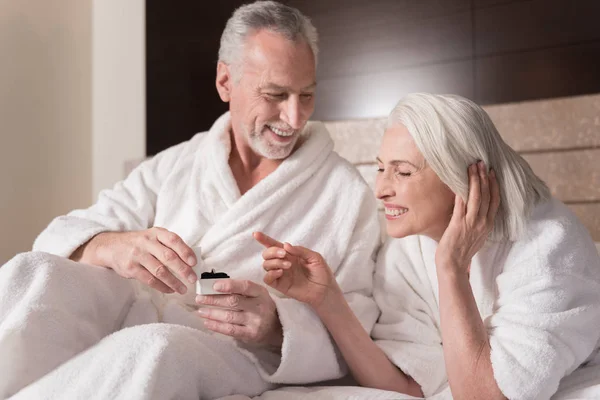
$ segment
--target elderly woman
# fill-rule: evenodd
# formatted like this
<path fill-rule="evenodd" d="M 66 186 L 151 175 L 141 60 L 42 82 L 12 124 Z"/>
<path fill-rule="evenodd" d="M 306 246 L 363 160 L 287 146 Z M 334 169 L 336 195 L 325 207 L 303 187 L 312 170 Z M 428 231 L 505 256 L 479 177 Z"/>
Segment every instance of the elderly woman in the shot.
<path fill-rule="evenodd" d="M 268 248 L 264 252 L 265 282 L 285 295 L 310 304 L 331 333 L 357 382 L 364 386 L 426 397 L 445 392 L 447 397 L 493 399 L 548 399 L 560 389 L 564 394 L 579 387 L 578 397 L 600 398 L 600 355 L 600 259 L 588 232 L 562 203 L 552 198 L 546 185 L 534 174 L 528 164 L 503 141 L 486 112 L 466 98 L 415 93 L 400 101 L 391 113 L 380 149 L 376 195 L 384 204 L 389 239 L 378 255 L 373 295 L 382 311 L 370 337 L 351 311 L 324 259 L 316 252 L 297 246 L 282 244 L 259 232 L 254 237 Z M 581 388 L 581 382 L 594 379 L 599 388 Z"/>

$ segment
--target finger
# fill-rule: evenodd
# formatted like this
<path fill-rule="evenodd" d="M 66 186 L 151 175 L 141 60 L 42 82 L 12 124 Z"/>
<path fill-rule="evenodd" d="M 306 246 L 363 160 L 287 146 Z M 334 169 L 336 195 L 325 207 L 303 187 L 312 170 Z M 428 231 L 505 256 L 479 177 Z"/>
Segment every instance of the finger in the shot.
<path fill-rule="evenodd" d="M 461 196 L 457 194 L 455 197 L 454 207 L 451 220 L 460 220 L 464 218 L 465 212 L 465 205 L 463 200 Z"/>
<path fill-rule="evenodd" d="M 245 313 L 235 310 L 231 310 L 212 308 L 213 309 L 205 308 L 201 308 L 196 312 L 202 317 L 211 320 L 230 324 L 241 325 L 245 325 L 247 322 L 247 318 Z"/>
<path fill-rule="evenodd" d="M 251 281 L 247 280 L 225 279 L 217 281 L 213 286 L 213 289 L 218 292 L 226 294 L 238 294 L 247 297 L 258 297 L 263 294 L 264 289 L 265 288 Z"/>
<path fill-rule="evenodd" d="M 478 172 L 480 185 L 481 195 L 481 204 L 477 215 L 481 218 L 486 218 L 490 203 L 490 192 L 488 174 L 487 168 L 484 162 L 482 161 L 478 163 Z"/>
<path fill-rule="evenodd" d="M 490 188 L 491 196 L 490 205 L 487 216 L 489 222 L 493 224 L 496 215 L 499 209 L 500 201 L 500 195 L 499 186 L 496 175 L 495 171 L 491 169 L 490 176 Z"/>
<path fill-rule="evenodd" d="M 478 214 L 481 202 L 481 192 L 478 171 L 477 164 L 472 164 L 469 168 L 468 172 L 469 174 L 469 194 L 466 207 L 466 217 L 467 221 L 473 223 L 475 220 Z"/>
<path fill-rule="evenodd" d="M 275 269 L 277 270 L 272 270 L 267 272 L 263 278 L 264 282 L 268 285 L 276 288 L 276 284 L 277 280 L 283 276 L 284 271 L 280 269 Z"/>
<path fill-rule="evenodd" d="M 175 291 L 181 294 L 186 293 L 187 289 L 185 285 L 174 276 L 164 264 L 157 259 L 150 253 L 146 253 L 141 257 L 140 264 L 146 269 L 155 277 L 162 282 Z"/>
<path fill-rule="evenodd" d="M 268 260 L 264 262 L 263 263 L 263 268 L 265 271 L 276 270 L 280 269 L 283 270 L 289 269 L 292 265 L 291 261 L 277 259 L 275 260 Z"/>
<path fill-rule="evenodd" d="M 239 339 L 244 339 L 249 336 L 248 329 L 244 326 L 226 323 L 210 320 L 204 320 L 204 326 L 209 330 L 229 336 Z"/>
<path fill-rule="evenodd" d="M 151 274 L 147 269 L 140 265 L 133 270 L 132 277 L 143 284 L 148 286 L 158 291 L 163 293 L 168 294 L 174 293 L 174 290 L 169 287 L 164 283 Z"/>
<path fill-rule="evenodd" d="M 287 254 L 285 250 L 283 248 L 279 247 L 269 247 L 263 251 L 262 256 L 264 260 L 276 259 L 280 259 L 284 258 Z"/>
<path fill-rule="evenodd" d="M 157 259 L 180 277 L 190 283 L 196 282 L 197 276 L 191 267 L 183 261 L 175 251 L 166 245 L 165 245 L 159 240 L 155 241 L 151 241 L 149 247 L 153 256 Z"/>
<path fill-rule="evenodd" d="M 259 243 L 268 248 L 269 247 L 277 247 L 282 248 L 283 244 L 280 242 L 261 232 L 254 232 L 253 235 L 254 239 L 258 241 Z"/>
<path fill-rule="evenodd" d="M 301 246 L 293 246 L 288 243 L 284 243 L 284 250 L 291 255 L 298 257 L 303 260 L 308 261 L 313 261 L 320 257 L 320 254 L 309 249 Z"/>
<path fill-rule="evenodd" d="M 197 264 L 197 260 L 194 251 L 176 234 L 165 229 L 157 229 L 157 239 L 165 246 L 173 250 L 183 262 L 185 262 L 189 267 L 193 267 Z"/>
<path fill-rule="evenodd" d="M 247 302 L 246 304 L 247 299 L 243 296 L 234 294 L 230 295 L 198 295 L 195 300 L 197 304 L 202 305 L 224 308 L 225 309 L 239 310 L 240 311 L 246 309 Z"/>

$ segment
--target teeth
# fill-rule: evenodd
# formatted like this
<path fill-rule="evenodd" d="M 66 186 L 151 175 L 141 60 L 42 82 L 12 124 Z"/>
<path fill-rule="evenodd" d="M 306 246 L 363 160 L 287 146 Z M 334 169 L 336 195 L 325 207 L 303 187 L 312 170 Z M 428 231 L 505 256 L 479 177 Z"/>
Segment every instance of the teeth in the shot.
<path fill-rule="evenodd" d="M 408 210 L 409 209 L 385 208 L 385 211 L 386 215 L 394 216 L 398 216 L 403 214 L 407 212 Z"/>
<path fill-rule="evenodd" d="M 292 136 L 294 134 L 294 130 L 286 131 L 281 130 L 273 126 L 268 126 L 269 128 L 270 129 L 279 136 L 286 137 Z"/>

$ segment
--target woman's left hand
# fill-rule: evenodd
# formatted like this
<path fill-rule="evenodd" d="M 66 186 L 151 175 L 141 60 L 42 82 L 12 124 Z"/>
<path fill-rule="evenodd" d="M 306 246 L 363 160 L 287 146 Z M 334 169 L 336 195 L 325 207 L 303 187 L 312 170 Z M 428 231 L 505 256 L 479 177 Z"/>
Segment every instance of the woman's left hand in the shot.
<path fill-rule="evenodd" d="M 488 173 L 485 164 L 481 161 L 468 167 L 469 181 L 469 194 L 466 206 L 461 197 L 456 195 L 452 218 L 439 243 L 436 252 L 436 265 L 439 271 L 442 267 L 445 271 L 450 268 L 451 272 L 468 274 L 472 258 L 482 247 L 494 226 L 494 222 L 500 203 L 499 187 L 493 170 Z"/>

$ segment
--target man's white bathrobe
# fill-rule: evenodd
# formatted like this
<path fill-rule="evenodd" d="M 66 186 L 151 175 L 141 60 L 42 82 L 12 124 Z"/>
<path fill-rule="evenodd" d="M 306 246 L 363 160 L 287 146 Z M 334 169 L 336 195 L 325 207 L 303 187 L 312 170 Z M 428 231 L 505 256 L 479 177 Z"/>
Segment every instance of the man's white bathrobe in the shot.
<path fill-rule="evenodd" d="M 550 399 L 600 398 L 600 358 L 598 354 L 600 334 L 600 258 L 589 234 L 567 207 L 555 199 L 535 207 L 524 239 L 516 242 L 487 243 L 472 261 L 470 280 L 479 311 L 489 334 L 491 349 L 491 358 L 495 379 L 504 395 L 510 399 Z M 435 265 L 436 242 L 423 236 L 412 236 L 408 238 L 389 240 L 379 253 L 374 284 L 374 296 L 382 314 L 372 332 L 372 336 L 393 362 L 420 384 L 426 397 L 451 398 L 445 367 L 440 327 L 438 282 Z"/>
<path fill-rule="evenodd" d="M 75 211 L 54 220 L 35 242 L 33 253 L 21 254 L 0 269 L 0 377 L 0 398 L 32 382 L 17 398 L 32 396 L 71 398 L 179 398 L 209 398 L 235 393 L 255 395 L 278 384 L 297 384 L 337 378 L 346 372 L 326 329 L 308 306 L 272 293 L 285 336 L 281 355 L 243 345 L 230 338 L 203 330 L 201 319 L 186 309 L 178 295 L 163 296 L 119 277 L 111 271 L 75 263 L 43 252 L 66 257 L 96 234 L 106 231 L 136 231 L 159 225 L 178 234 L 189 246 L 201 246 L 205 269 L 227 272 L 232 278 L 262 282 L 262 246 L 252 239 L 252 231 L 263 231 L 275 238 L 317 250 L 327 259 L 352 308 L 369 331 L 379 314 L 371 295 L 374 258 L 380 240 L 375 197 L 355 168 L 333 151 L 333 143 L 322 123 L 308 123 L 300 147 L 271 174 L 242 196 L 228 165 L 230 151 L 229 114 L 223 115 L 211 129 L 144 162 L 112 190 L 102 192 L 98 202 L 89 209 Z M 141 325 L 163 321 L 171 324 Z M 37 380 L 52 369 L 52 374 Z"/>

